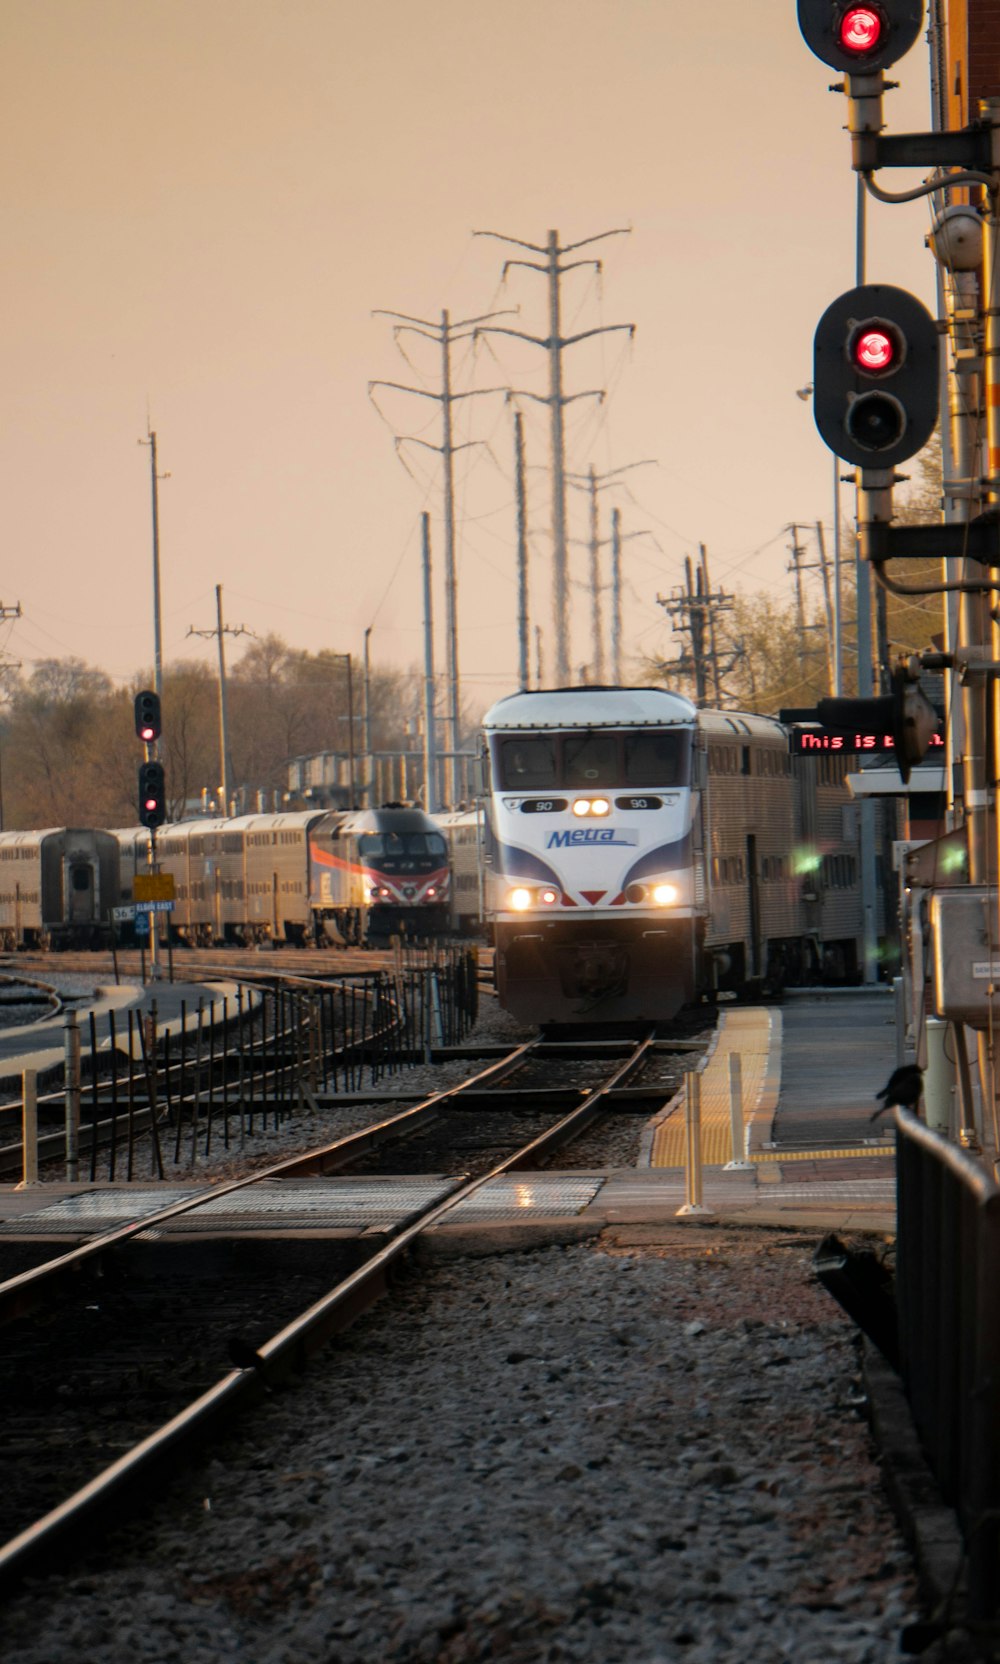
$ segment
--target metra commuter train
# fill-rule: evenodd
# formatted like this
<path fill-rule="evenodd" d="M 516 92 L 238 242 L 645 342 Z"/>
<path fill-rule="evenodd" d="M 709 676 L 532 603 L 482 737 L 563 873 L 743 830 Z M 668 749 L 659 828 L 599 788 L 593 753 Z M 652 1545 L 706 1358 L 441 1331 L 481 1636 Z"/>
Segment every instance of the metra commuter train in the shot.
<path fill-rule="evenodd" d="M 736 712 L 702 710 L 663 688 L 585 688 L 516 693 L 494 704 L 483 720 L 488 782 L 485 841 L 486 911 L 496 945 L 496 980 L 502 1004 L 516 1015 L 535 1023 L 667 1020 L 687 1001 L 713 991 L 776 987 L 792 979 L 856 981 L 863 925 L 857 855 L 841 757 L 792 762 L 786 729 L 774 719 Z"/>
<path fill-rule="evenodd" d="M 194 820 L 161 827 L 156 838 L 157 868 L 173 877 L 174 905 L 168 921 L 172 939 L 191 944 L 334 941 L 356 943 L 387 939 L 390 935 L 437 936 L 449 930 L 450 871 L 445 837 L 422 810 L 393 805 L 374 810 L 249 816 L 230 820 Z M 134 876 L 149 873 L 149 833 L 144 827 L 113 831 L 63 828 L 37 832 L 0 833 L 0 949 L 98 946 L 107 941 L 113 909 L 134 902 Z"/>
<path fill-rule="evenodd" d="M 376 810 L 255 815 L 226 820 L 195 820 L 164 826 L 157 835 L 158 870 L 173 875 L 175 899 L 169 925 L 175 939 L 195 945 L 231 942 L 306 942 L 327 939 L 354 944 L 386 939 L 393 934 L 429 936 L 447 933 L 450 877 L 446 840 L 433 822 L 419 809 L 391 805 Z M 122 901 L 132 900 L 134 874 L 148 871 L 149 834 L 140 828 L 116 833 L 120 845 Z"/>

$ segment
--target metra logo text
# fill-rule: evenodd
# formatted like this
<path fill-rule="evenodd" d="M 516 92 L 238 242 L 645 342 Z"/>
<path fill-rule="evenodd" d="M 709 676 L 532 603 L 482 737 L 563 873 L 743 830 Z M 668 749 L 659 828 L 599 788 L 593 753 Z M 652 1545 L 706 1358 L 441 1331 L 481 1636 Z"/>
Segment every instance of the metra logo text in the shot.
<path fill-rule="evenodd" d="M 607 828 L 584 828 L 560 830 L 551 832 L 545 845 L 549 849 L 582 845 L 614 845 L 635 846 L 639 840 L 636 832 L 619 828 L 605 827 Z"/>

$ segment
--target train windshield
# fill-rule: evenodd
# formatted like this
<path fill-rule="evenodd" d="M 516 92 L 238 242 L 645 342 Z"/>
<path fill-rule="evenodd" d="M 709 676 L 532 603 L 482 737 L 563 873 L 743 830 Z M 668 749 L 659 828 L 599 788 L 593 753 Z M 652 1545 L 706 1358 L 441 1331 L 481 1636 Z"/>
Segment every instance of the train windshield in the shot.
<path fill-rule="evenodd" d="M 641 786 L 648 789 L 687 785 L 693 734 L 688 730 L 616 732 L 605 730 L 576 730 L 563 733 L 500 736 L 494 747 L 501 789 L 542 790 L 612 789 L 624 786 Z"/>
<path fill-rule="evenodd" d="M 432 857 L 442 862 L 446 859 L 447 848 L 445 840 L 441 834 L 420 832 L 385 832 L 360 835 L 358 845 L 360 857 L 368 861 L 401 858 L 423 858 Z"/>

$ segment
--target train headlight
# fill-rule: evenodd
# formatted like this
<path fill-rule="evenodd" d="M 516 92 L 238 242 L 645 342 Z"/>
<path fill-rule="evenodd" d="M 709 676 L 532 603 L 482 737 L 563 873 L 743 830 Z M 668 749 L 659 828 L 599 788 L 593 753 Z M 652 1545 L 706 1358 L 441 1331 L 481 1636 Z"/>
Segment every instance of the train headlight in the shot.
<path fill-rule="evenodd" d="M 425 894 L 427 900 L 433 900 L 437 895 L 437 888 L 434 886 L 429 886 Z"/>
<path fill-rule="evenodd" d="M 574 815 L 581 817 L 588 815 L 591 807 L 589 799 L 578 799 L 573 801 L 572 808 Z"/>
<path fill-rule="evenodd" d="M 590 813 L 595 816 L 606 816 L 610 811 L 611 805 L 609 800 L 602 798 L 596 798 L 591 801 Z"/>
<path fill-rule="evenodd" d="M 652 892 L 652 900 L 656 906 L 668 906 L 674 903 L 678 898 L 678 891 L 676 886 L 666 883 L 654 885 Z"/>
<path fill-rule="evenodd" d="M 532 891 L 523 887 L 517 887 L 508 892 L 507 902 L 512 910 L 520 912 L 530 909 L 533 899 Z"/>
<path fill-rule="evenodd" d="M 542 889 L 539 893 L 539 900 L 545 905 L 550 906 L 558 903 L 560 892 L 550 887 Z"/>

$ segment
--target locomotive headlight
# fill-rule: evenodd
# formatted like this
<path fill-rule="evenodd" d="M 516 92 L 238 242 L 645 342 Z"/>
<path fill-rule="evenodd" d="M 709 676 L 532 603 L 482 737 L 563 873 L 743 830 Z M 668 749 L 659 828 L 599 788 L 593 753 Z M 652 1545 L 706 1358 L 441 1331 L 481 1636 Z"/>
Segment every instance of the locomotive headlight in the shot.
<path fill-rule="evenodd" d="M 678 892 L 677 887 L 671 884 L 664 883 L 653 886 L 652 897 L 654 904 L 661 906 L 669 906 L 678 899 Z"/>
<path fill-rule="evenodd" d="M 591 804 L 589 799 L 576 799 L 572 805 L 572 811 L 576 816 L 581 817 L 588 815 L 591 811 Z"/>
<path fill-rule="evenodd" d="M 529 889 L 522 887 L 517 887 L 508 892 L 507 901 L 511 909 L 519 912 L 528 910 L 532 906 L 533 896 Z"/>
<path fill-rule="evenodd" d="M 596 798 L 591 801 L 591 806 L 590 811 L 592 815 L 599 816 L 606 816 L 610 811 L 611 806 L 609 800 L 602 798 Z"/>
<path fill-rule="evenodd" d="M 429 886 L 425 893 L 428 900 L 434 899 L 437 895 L 437 888 L 434 886 Z"/>

